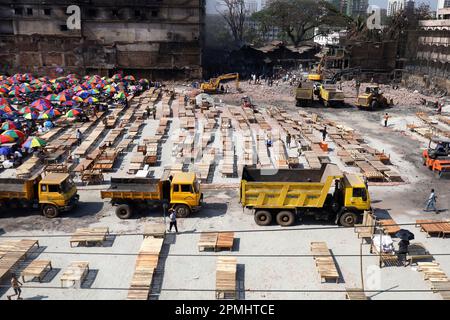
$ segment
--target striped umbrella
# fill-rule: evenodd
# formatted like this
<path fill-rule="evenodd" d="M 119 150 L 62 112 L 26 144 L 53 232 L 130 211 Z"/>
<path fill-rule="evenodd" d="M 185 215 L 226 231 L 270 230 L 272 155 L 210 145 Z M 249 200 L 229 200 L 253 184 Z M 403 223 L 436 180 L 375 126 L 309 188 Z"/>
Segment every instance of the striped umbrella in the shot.
<path fill-rule="evenodd" d="M 100 101 L 96 98 L 94 97 L 90 97 L 86 99 L 85 98 L 84 103 L 89 104 L 94 104 L 99 102 Z"/>
<path fill-rule="evenodd" d="M 16 112 L 16 110 L 12 107 L 9 105 L 1 105 L 0 108 L 0 110 L 2 110 L 6 112 L 11 114 Z"/>
<path fill-rule="evenodd" d="M 83 98 L 82 98 L 79 96 L 75 96 L 71 98 L 73 99 L 72 100 L 79 103 L 83 103 L 84 102 Z"/>
<path fill-rule="evenodd" d="M 1 126 L 1 130 L 8 130 L 19 129 L 20 127 L 20 123 L 17 122 L 17 123 L 10 120 L 6 120 Z"/>
<path fill-rule="evenodd" d="M 33 148 L 39 148 L 43 147 L 47 144 L 43 139 L 36 137 L 29 137 L 22 145 L 23 147 L 28 149 Z"/>
<path fill-rule="evenodd" d="M 24 107 L 19 110 L 19 113 L 23 114 L 32 113 L 36 113 L 38 112 L 36 108 L 29 106 L 25 107 Z"/>
<path fill-rule="evenodd" d="M 124 80 L 129 81 L 136 81 L 135 77 L 131 75 L 127 75 L 129 76 L 124 77 Z"/>
<path fill-rule="evenodd" d="M 52 106 L 50 101 L 45 99 L 41 99 L 43 98 L 37 100 L 32 103 L 31 102 L 31 107 L 32 107 L 38 110 L 43 111 L 50 109 Z"/>
<path fill-rule="evenodd" d="M 38 119 L 39 114 L 36 112 L 32 112 L 24 114 L 23 118 L 29 120 L 34 120 Z"/>
<path fill-rule="evenodd" d="M 47 110 L 43 113 L 46 114 L 53 118 L 61 115 L 61 112 L 58 110 L 53 108 L 48 110 Z"/>
<path fill-rule="evenodd" d="M 1 134 L 4 135 L 9 136 L 13 138 L 15 141 L 19 140 L 23 140 L 25 138 L 25 134 L 21 131 L 16 129 L 10 129 L 12 130 L 8 130 Z"/>
<path fill-rule="evenodd" d="M 74 118 L 78 116 L 82 113 L 82 110 L 80 109 L 74 108 L 67 112 L 66 117 L 69 118 Z"/>
<path fill-rule="evenodd" d="M 14 141 L 14 138 L 10 137 L 11 136 L 0 135 L 0 144 L 11 143 L 15 142 Z"/>

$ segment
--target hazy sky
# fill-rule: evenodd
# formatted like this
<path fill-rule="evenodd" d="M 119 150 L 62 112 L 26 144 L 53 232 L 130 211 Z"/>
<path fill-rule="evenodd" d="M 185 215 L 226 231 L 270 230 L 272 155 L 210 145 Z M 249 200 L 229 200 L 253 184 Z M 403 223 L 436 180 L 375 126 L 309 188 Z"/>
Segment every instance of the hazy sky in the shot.
<path fill-rule="evenodd" d="M 388 0 L 369 0 L 369 3 L 372 4 L 377 5 L 383 8 L 387 8 L 387 6 Z M 432 10 L 435 10 L 437 6 L 437 0 L 417 0 L 415 1 L 417 4 L 422 3 L 426 3 L 431 5 Z"/>
<path fill-rule="evenodd" d="M 216 13 L 215 6 L 217 0 L 206 0 L 207 4 L 207 13 Z M 369 0 L 369 3 L 377 5 L 383 8 L 387 8 L 387 6 L 388 0 Z M 437 0 L 416 0 L 416 3 L 426 3 L 431 5 L 432 10 L 436 10 L 437 4 Z"/>

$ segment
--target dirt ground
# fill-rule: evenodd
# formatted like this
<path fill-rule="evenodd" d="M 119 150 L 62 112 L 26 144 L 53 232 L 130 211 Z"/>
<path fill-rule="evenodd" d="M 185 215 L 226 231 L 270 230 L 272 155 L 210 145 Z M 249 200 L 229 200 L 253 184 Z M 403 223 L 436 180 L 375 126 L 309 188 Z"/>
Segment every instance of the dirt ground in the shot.
<path fill-rule="evenodd" d="M 322 221 L 307 220 L 293 227 L 283 228 L 276 226 L 260 227 L 255 224 L 251 215 L 240 207 L 238 189 L 205 190 L 205 207 L 198 213 L 189 218 L 179 220 L 179 235 L 169 234 L 166 238 L 152 289 L 151 299 L 214 299 L 216 256 L 236 255 L 238 260 L 238 299 L 345 299 L 345 288 L 361 286 L 360 241 L 352 229 L 340 228 Z M 10 212 L 2 214 L 0 221 L 0 236 L 36 236 L 43 248 L 36 254 L 41 259 L 50 258 L 57 270 L 46 277 L 43 283 L 27 282 L 23 288 L 23 299 L 125 299 L 134 268 L 134 262 L 143 236 L 127 234 L 141 232 L 145 221 L 162 221 L 160 210 L 149 210 L 141 216 L 126 221 L 118 220 L 110 203 L 99 201 L 99 191 L 106 186 L 80 187 L 81 204 L 74 212 L 53 220 L 23 212 Z M 404 120 L 427 107 L 417 104 L 399 104 L 390 109 L 374 112 L 364 112 L 352 107 L 323 109 L 318 107 L 304 108 L 307 112 L 319 113 L 330 120 L 342 123 L 356 129 L 375 147 L 388 153 L 407 183 L 396 186 L 369 186 L 375 214 L 380 217 L 391 217 L 399 223 L 412 223 L 417 219 L 431 218 L 450 219 L 450 180 L 436 179 L 421 163 L 421 149 L 426 146 L 426 141 L 406 133 L 402 128 Z M 366 289 L 374 291 L 367 294 L 373 299 L 441 299 L 440 295 L 429 292 L 430 286 L 414 266 L 402 266 L 378 267 L 378 257 L 370 254 L 368 245 L 363 245 L 363 272 Z M 249 95 L 260 109 L 273 104 L 293 112 L 298 111 L 292 93 L 293 88 L 286 86 L 268 88 L 263 85 L 259 87 L 242 84 L 244 92 L 216 96 L 217 101 L 237 105 L 243 95 Z M 326 241 L 338 265 L 341 278 L 338 284 L 320 282 L 310 250 L 311 241 Z M 83 226 L 107 226 L 117 235 L 103 247 L 70 248 L 68 238 L 75 229 Z M 198 232 L 234 230 L 236 239 L 233 252 L 197 252 Z M 89 260 L 92 271 L 82 289 L 60 289 L 59 275 L 70 262 L 78 260 Z M 415 241 L 423 243 L 434 256 L 446 273 L 450 275 L 450 256 L 448 250 L 448 239 L 428 238 L 414 226 L 406 226 L 416 237 Z M 432 187 L 437 190 L 439 214 L 423 212 L 423 207 Z M 385 129 L 381 123 L 384 112 L 391 114 L 390 125 Z M 4 300 L 12 289 L 0 288 L 0 299 Z M 26 262 L 18 268 L 26 267 Z M 401 292 L 411 290 L 421 292 Z"/>

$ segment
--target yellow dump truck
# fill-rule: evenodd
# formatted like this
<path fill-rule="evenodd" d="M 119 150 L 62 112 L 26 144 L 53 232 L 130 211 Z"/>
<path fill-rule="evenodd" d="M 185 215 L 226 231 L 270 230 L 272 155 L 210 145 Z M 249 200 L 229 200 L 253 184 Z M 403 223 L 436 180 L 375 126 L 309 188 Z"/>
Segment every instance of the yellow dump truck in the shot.
<path fill-rule="evenodd" d="M 130 219 L 135 211 L 166 205 L 174 209 L 176 213 L 177 217 L 186 217 L 200 209 L 203 201 L 203 196 L 200 190 L 200 185 L 194 173 L 178 172 L 166 179 L 132 178 L 112 178 L 110 187 L 106 190 L 101 192 L 101 199 L 111 199 L 112 205 L 116 206 L 116 215 L 121 219 Z"/>
<path fill-rule="evenodd" d="M 244 167 L 240 188 L 240 201 L 242 206 L 253 211 L 255 221 L 258 225 L 267 226 L 274 220 L 281 226 L 292 226 L 297 219 L 306 216 L 313 216 L 317 219 L 334 220 L 335 223 L 345 226 L 353 226 L 365 210 L 369 210 L 371 206 L 370 198 L 366 184 L 359 176 L 341 172 L 335 164 L 326 164 L 320 169 L 289 169 L 267 170 Z"/>
<path fill-rule="evenodd" d="M 70 211 L 77 203 L 79 199 L 77 192 L 77 188 L 70 178 L 69 174 L 65 173 L 50 173 L 45 175 L 37 174 L 28 179 L 8 178 L 0 178 L 0 209 L 17 209 L 21 208 L 36 209 L 40 208 L 44 216 L 48 218 L 54 218 L 58 216 L 60 212 Z"/>
<path fill-rule="evenodd" d="M 325 106 L 323 107 L 341 106 L 345 104 L 345 96 L 342 90 L 338 90 L 335 85 L 331 85 L 321 84 L 318 89 L 318 95 L 320 102 Z"/>
<path fill-rule="evenodd" d="M 300 83 L 296 90 L 295 95 L 296 93 L 296 105 L 300 107 L 307 106 L 312 104 L 314 100 L 314 88 L 313 84 L 309 82 L 304 82 L 306 83 Z"/>
<path fill-rule="evenodd" d="M 375 85 L 370 85 L 372 86 L 367 86 L 365 92 L 359 95 L 357 99 L 356 106 L 360 109 L 367 110 L 371 110 L 371 111 L 382 108 L 387 108 L 390 106 L 390 102 L 388 102 L 387 98 L 383 96 L 381 92 L 379 87 Z"/>

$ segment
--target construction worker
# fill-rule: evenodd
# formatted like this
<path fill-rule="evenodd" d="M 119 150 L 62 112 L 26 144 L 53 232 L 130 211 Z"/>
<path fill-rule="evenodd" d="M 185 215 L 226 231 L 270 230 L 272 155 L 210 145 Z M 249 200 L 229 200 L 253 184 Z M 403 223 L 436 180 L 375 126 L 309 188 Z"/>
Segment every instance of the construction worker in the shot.
<path fill-rule="evenodd" d="M 291 140 L 291 136 L 289 132 L 286 137 L 286 143 L 288 147 L 289 148 L 290 148 Z"/>
<path fill-rule="evenodd" d="M 172 228 L 172 227 L 176 227 L 175 228 L 176 233 L 178 233 L 176 213 L 174 209 L 172 208 L 170 209 L 169 210 L 169 215 L 170 223 L 169 230 L 167 231 L 171 232 Z"/>
<path fill-rule="evenodd" d="M 437 197 L 434 189 L 431 189 L 431 193 L 427 201 L 427 203 L 425 211 L 429 211 L 432 210 L 438 213 L 438 211 L 436 207 L 436 201 Z"/>
<path fill-rule="evenodd" d="M 324 142 L 326 140 L 327 132 L 327 127 L 325 126 L 323 130 L 321 131 L 322 133 L 322 137 Z"/>
<path fill-rule="evenodd" d="M 360 88 L 361 84 L 359 80 L 356 80 L 356 86 L 355 84 L 356 90 L 356 94 L 357 98 L 359 96 Z"/>

